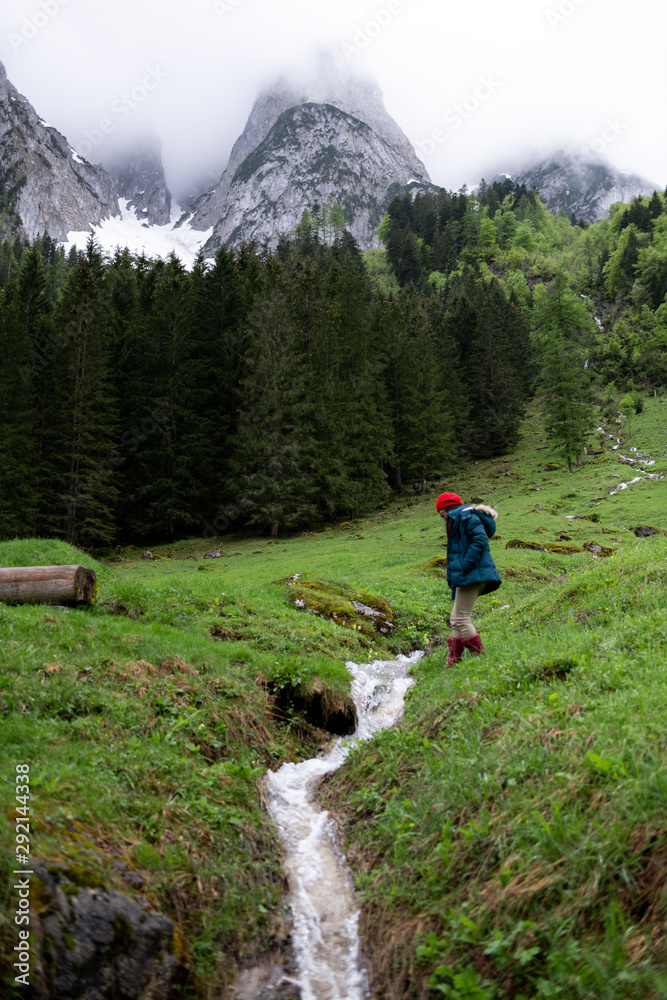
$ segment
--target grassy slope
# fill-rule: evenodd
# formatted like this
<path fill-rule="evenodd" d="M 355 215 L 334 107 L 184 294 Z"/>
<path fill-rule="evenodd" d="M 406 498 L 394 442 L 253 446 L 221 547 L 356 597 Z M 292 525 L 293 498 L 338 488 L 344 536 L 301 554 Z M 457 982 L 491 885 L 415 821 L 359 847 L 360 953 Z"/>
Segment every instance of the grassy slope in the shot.
<path fill-rule="evenodd" d="M 223 560 L 191 562 L 219 540 L 187 542 L 162 550 L 163 562 L 145 562 L 133 551 L 122 565 L 100 568 L 99 603 L 87 610 L 0 607 L 0 737 L 6 762 L 30 761 L 36 823 L 31 836 L 36 855 L 90 868 L 107 884 L 123 885 L 112 863 L 121 860 L 139 872 L 156 903 L 180 921 L 194 960 L 196 993 L 215 995 L 237 962 L 267 948 L 281 925 L 279 848 L 262 812 L 259 780 L 264 769 L 307 752 L 315 733 L 275 712 L 258 678 L 322 675 L 334 689 L 348 685 L 342 660 L 370 658 L 430 645 L 403 726 L 360 751 L 326 789 L 341 815 L 364 893 L 364 921 L 380 995 L 410 996 L 441 960 L 502 983 L 523 950 L 528 996 L 539 979 L 556 983 L 584 961 L 556 951 L 557 971 L 549 967 L 551 942 L 578 936 L 609 958 L 599 934 L 620 943 L 626 928 L 609 901 L 618 896 L 628 921 L 635 920 L 622 894 L 635 892 L 638 871 L 654 872 L 651 835 L 664 817 L 659 730 L 665 643 L 664 593 L 659 574 L 667 552 L 662 536 L 641 542 L 619 525 L 651 524 L 667 529 L 664 482 L 645 482 L 599 504 L 617 472 L 633 475 L 610 450 L 571 475 L 542 471 L 538 422 L 528 421 L 521 449 L 507 460 L 481 463 L 453 484 L 467 500 L 480 494 L 500 510 L 499 540 L 491 544 L 506 584 L 479 606 L 488 657 L 444 673 L 442 649 L 451 604 L 441 572 L 420 566 L 443 552 L 442 524 L 433 514 L 433 497 L 404 501 L 361 523 L 277 543 L 225 537 Z M 368 638 L 294 609 L 277 581 L 300 571 L 382 593 L 398 613 L 392 638 Z M 612 561 L 503 548 L 510 537 L 553 540 L 566 528 L 575 542 L 594 539 L 619 549 Z M 61 543 L 35 541 L 0 544 L 0 565 L 92 562 Z M 648 450 L 666 472 L 667 409 L 651 399 L 627 446 Z M 639 967 L 660 947 L 660 931 L 643 945 L 646 928 L 663 926 L 652 899 L 645 908 L 643 929 L 625 942 Z M 413 968 L 417 930 L 434 931 L 422 967 Z M 600 524 L 565 520 L 566 515 L 598 513 Z M 495 929 L 500 935 L 496 956 L 484 954 Z M 539 927 L 517 927 L 543 913 Z M 11 845 L 9 826 L 2 831 L 3 849 Z M 5 783 L 2 808 L 12 805 Z"/>
<path fill-rule="evenodd" d="M 666 996 L 665 913 L 667 905 L 667 742 L 664 737 L 667 696 L 667 535 L 640 541 L 619 525 L 651 524 L 667 530 L 665 482 L 643 482 L 602 503 L 620 460 L 610 452 L 573 474 L 535 474 L 537 454 L 527 439 L 515 464 L 522 480 L 490 497 L 506 515 L 498 523 L 504 537 L 553 540 L 570 524 L 573 541 L 595 539 L 618 550 L 612 560 L 493 549 L 506 583 L 498 593 L 509 607 L 488 607 L 481 624 L 488 655 L 446 672 L 443 650 L 421 662 L 402 725 L 354 753 L 343 771 L 328 778 L 324 799 L 340 815 L 363 900 L 362 928 L 377 997 L 472 997 L 656 998 Z M 654 401 L 626 446 L 648 451 L 665 468 L 667 412 Z M 599 524 L 564 520 L 571 513 L 598 513 Z M 544 491 L 529 495 L 532 482 Z"/>

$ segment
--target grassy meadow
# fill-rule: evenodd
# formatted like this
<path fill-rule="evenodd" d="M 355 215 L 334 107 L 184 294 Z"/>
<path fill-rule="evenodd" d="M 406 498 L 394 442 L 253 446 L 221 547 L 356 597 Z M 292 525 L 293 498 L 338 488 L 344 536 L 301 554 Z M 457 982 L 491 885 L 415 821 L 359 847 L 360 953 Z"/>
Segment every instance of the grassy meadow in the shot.
<path fill-rule="evenodd" d="M 645 479 L 610 497 L 612 488 L 641 474 L 626 459 L 650 458 L 652 474 L 667 474 L 667 402 L 650 396 L 641 414 L 592 438 L 585 463 L 571 474 L 554 462 L 534 412 L 515 454 L 470 465 L 424 496 L 411 493 L 356 521 L 274 541 L 243 536 L 188 540 L 152 549 L 156 561 L 131 548 L 103 565 L 61 542 L 37 539 L 0 542 L 0 566 L 84 563 L 98 571 L 98 601 L 84 609 L 0 605 L 0 742 L 5 770 L 29 762 L 33 800 L 31 846 L 36 857 L 65 864 L 77 883 L 128 888 L 128 876 L 178 927 L 179 955 L 192 972 L 183 991 L 192 997 L 221 998 L 238 968 L 284 945 L 286 931 L 280 847 L 263 809 L 263 771 L 316 752 L 326 737 L 276 693 L 320 683 L 343 697 L 350 682 L 344 662 L 380 659 L 421 647 L 430 653 L 418 666 L 402 724 L 358 749 L 322 789 L 322 799 L 339 819 L 360 893 L 364 941 L 376 997 L 655 998 L 666 996 L 667 765 L 667 533 L 639 539 L 632 529 L 645 524 L 667 532 L 667 481 Z M 500 515 L 492 552 L 505 583 L 475 609 L 487 655 L 444 670 L 451 600 L 442 567 L 432 563 L 445 555 L 444 526 L 433 505 L 440 486 L 493 505 Z M 345 627 L 293 606 L 285 581 L 298 572 L 385 598 L 394 610 L 394 629 L 387 637 Z M 0 905 L 7 912 L 14 814 L 9 782 L 3 782 L 2 874 Z M 611 548 L 614 555 L 505 548 L 513 540 Z M 5 959 L 14 939 L 6 918 L 0 929 Z M 223 558 L 205 561 L 204 553 L 219 545 Z"/>

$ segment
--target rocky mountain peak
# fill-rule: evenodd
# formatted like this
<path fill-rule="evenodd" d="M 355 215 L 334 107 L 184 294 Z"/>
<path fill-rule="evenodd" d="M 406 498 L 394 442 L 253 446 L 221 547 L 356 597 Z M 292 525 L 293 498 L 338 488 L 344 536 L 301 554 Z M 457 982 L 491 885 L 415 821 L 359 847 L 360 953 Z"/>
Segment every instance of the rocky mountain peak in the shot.
<path fill-rule="evenodd" d="M 164 225 L 169 223 L 171 215 L 171 194 L 167 187 L 161 156 L 162 142 L 154 135 L 145 135 L 134 142 L 131 148 L 123 152 L 119 152 L 106 160 L 105 165 L 116 186 L 118 197 L 128 201 L 128 207 L 134 210 L 136 217 L 146 225 Z"/>
<path fill-rule="evenodd" d="M 62 134 L 40 118 L 26 98 L 20 94 L 7 78 L 5 68 L 0 62 L 0 209 L 5 212 L 11 229 L 33 238 L 46 233 L 57 240 L 65 240 L 70 230 L 87 230 L 109 216 L 119 214 L 119 206 L 112 179 L 102 168 L 93 166 L 76 154 Z"/>
<path fill-rule="evenodd" d="M 610 206 L 618 201 L 628 202 L 637 196 L 650 195 L 658 186 L 647 179 L 638 175 L 620 171 L 600 155 L 588 150 L 561 148 L 520 168 L 511 175 L 515 182 L 537 190 L 548 209 L 553 212 L 561 210 L 571 216 L 593 222 L 606 218 Z"/>
<path fill-rule="evenodd" d="M 328 54 L 321 57 L 315 74 L 294 81 L 283 77 L 258 95 L 244 130 L 232 149 L 228 164 L 217 187 L 197 200 L 191 225 L 198 229 L 216 228 L 206 248 L 210 251 L 222 244 L 252 239 L 274 245 L 296 225 L 304 209 L 334 201 L 341 203 L 348 226 L 364 248 L 376 244 L 376 230 L 391 196 L 412 180 L 429 184 L 428 173 L 404 133 L 385 109 L 381 91 L 375 81 L 355 73 Z"/>

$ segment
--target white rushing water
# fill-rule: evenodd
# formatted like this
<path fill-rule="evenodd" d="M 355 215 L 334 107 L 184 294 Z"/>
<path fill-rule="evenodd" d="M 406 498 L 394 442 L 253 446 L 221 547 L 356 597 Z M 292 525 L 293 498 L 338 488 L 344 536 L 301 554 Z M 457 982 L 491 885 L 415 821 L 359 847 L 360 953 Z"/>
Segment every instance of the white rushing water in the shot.
<path fill-rule="evenodd" d="M 313 801 L 315 788 L 323 776 L 340 768 L 354 744 L 396 724 L 402 713 L 405 694 L 414 682 L 407 675 L 410 668 L 424 653 L 417 652 L 408 657 L 400 656 L 395 661 L 377 661 L 360 665 L 347 663 L 353 677 L 351 692 L 358 714 L 358 727 L 351 737 L 338 739 L 328 754 L 295 764 L 285 764 L 276 772 L 268 772 L 266 779 L 270 813 L 278 829 L 283 846 L 285 868 L 289 883 L 293 925 L 292 935 L 302 1000 L 364 1000 L 368 995 L 368 984 L 361 957 L 358 930 L 359 913 L 354 897 L 353 881 L 337 839 L 335 825 L 330 816 Z"/>
<path fill-rule="evenodd" d="M 619 453 L 618 456 L 625 465 L 634 465 L 643 466 L 636 471 L 644 472 L 644 475 L 637 476 L 626 482 L 622 482 L 609 491 L 609 496 L 614 496 L 634 485 L 639 482 L 647 480 L 655 480 L 664 478 L 663 474 L 650 473 L 646 471 L 649 467 L 656 465 L 656 461 L 647 455 L 638 455 L 635 459 Z M 602 427 L 598 427 L 598 431 L 612 440 L 616 440 L 618 443 L 612 446 L 612 450 L 617 452 L 622 442 L 620 437 L 617 437 L 605 431 Z M 638 448 L 632 447 L 627 450 L 633 453 L 638 453 Z"/>

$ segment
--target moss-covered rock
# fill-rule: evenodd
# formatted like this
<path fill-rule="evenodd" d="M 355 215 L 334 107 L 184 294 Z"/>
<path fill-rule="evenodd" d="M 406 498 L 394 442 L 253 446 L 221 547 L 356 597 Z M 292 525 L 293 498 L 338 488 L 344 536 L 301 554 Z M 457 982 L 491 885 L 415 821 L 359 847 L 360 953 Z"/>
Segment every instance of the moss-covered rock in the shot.
<path fill-rule="evenodd" d="M 636 537 L 642 538 L 664 533 L 662 529 L 657 528 L 649 526 L 638 526 L 632 529 Z"/>
<path fill-rule="evenodd" d="M 447 557 L 442 556 L 439 556 L 420 564 L 414 568 L 426 570 L 435 570 L 446 571 L 447 563 Z"/>
<path fill-rule="evenodd" d="M 541 542 L 543 543 L 529 541 L 520 539 L 512 539 L 506 544 L 505 549 L 511 549 L 515 548 L 549 552 L 561 554 L 572 554 L 581 553 L 585 550 L 580 546 L 573 544 Z"/>
<path fill-rule="evenodd" d="M 604 546 L 595 541 L 591 541 L 584 543 L 583 550 L 601 558 L 607 558 L 612 556 L 615 550 L 610 547 Z"/>
<path fill-rule="evenodd" d="M 287 592 L 289 600 L 298 608 L 311 611 L 340 625 L 360 632 L 372 639 L 376 634 L 389 635 L 393 628 L 393 613 L 389 604 L 382 598 L 359 589 L 328 581 L 321 581 L 298 574 L 287 581 Z"/>
<path fill-rule="evenodd" d="M 188 976 L 189 955 L 181 934 L 170 919 L 157 911 L 143 898 L 92 883 L 82 867 L 35 862 L 31 887 L 40 904 L 31 910 L 31 927 L 34 931 L 32 995 L 38 1000 L 50 1000 L 54 997 L 66 997 L 70 1000 L 94 996 L 100 1000 L 113 1000 L 121 996 L 130 1000 L 168 1000 Z"/>

